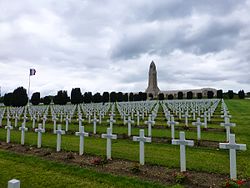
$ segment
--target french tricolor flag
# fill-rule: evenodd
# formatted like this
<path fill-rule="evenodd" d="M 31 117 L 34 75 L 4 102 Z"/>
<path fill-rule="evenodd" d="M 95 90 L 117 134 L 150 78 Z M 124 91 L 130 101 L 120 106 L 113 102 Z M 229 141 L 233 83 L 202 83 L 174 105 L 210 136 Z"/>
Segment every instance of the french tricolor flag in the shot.
<path fill-rule="evenodd" d="M 35 75 L 36 71 L 35 69 L 30 69 L 30 76 L 31 76 Z"/>

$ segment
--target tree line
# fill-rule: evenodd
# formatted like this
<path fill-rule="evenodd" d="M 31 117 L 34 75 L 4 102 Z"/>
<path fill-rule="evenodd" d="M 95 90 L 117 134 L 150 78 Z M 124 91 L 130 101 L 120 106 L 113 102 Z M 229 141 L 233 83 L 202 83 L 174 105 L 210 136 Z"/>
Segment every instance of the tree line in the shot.
<path fill-rule="evenodd" d="M 92 92 L 88 92 L 82 93 L 80 88 L 73 88 L 69 97 L 67 91 L 63 90 L 58 91 L 55 96 L 46 96 L 42 98 L 40 96 L 40 92 L 36 92 L 32 94 L 30 101 L 33 105 L 38 105 L 41 103 L 48 105 L 52 102 L 55 104 L 64 105 L 68 103 L 74 104 L 89 103 L 97 103 L 116 102 L 139 101 L 143 101 L 155 99 L 162 100 L 169 99 L 167 100 L 180 99 L 184 99 L 184 93 L 180 91 L 177 94 L 177 96 L 174 96 L 171 94 L 165 96 L 163 93 L 160 93 L 157 98 L 154 98 L 153 94 L 148 95 L 144 92 L 134 93 L 110 92 L 103 92 L 102 94 L 98 92 L 92 95 Z M 19 87 L 10 93 L 6 93 L 3 97 L 0 98 L 0 102 L 3 102 L 5 106 L 12 106 L 16 107 L 23 106 L 27 105 L 28 101 L 29 101 L 26 89 L 22 87 Z M 240 99 L 244 99 L 246 95 L 244 90 L 240 90 L 237 94 L 232 91 L 234 90 L 229 90 L 225 93 L 221 90 L 217 90 L 216 97 L 219 98 L 227 98 L 231 99 L 236 98 L 237 95 Z M 213 91 L 208 91 L 206 97 L 201 93 L 199 93 L 194 98 L 193 92 L 189 91 L 186 95 L 185 99 L 189 99 L 198 98 L 196 99 L 208 98 L 210 99 L 215 97 Z"/>

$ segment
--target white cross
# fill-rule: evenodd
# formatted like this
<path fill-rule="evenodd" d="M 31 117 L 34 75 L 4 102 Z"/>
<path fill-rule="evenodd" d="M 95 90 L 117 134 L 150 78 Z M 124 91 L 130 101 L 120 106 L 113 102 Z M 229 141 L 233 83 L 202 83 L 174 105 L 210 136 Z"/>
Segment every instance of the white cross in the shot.
<path fill-rule="evenodd" d="M 36 128 L 35 131 L 36 132 L 38 133 L 37 146 L 37 148 L 41 148 L 42 138 L 42 133 L 46 132 L 44 131 L 46 130 L 42 128 L 42 124 L 39 123 L 38 126 L 37 130 Z"/>
<path fill-rule="evenodd" d="M 140 164 L 143 165 L 145 164 L 144 157 L 144 142 L 151 142 L 151 137 L 145 137 L 144 134 L 144 130 L 142 129 L 140 129 L 140 133 L 139 137 L 135 136 L 133 136 L 133 141 L 139 141 L 140 143 Z"/>
<path fill-rule="evenodd" d="M 132 121 L 130 116 L 128 116 L 128 120 L 124 120 L 126 121 L 124 122 L 128 124 L 128 136 L 131 136 L 131 124 L 135 123 L 134 122 L 133 119 Z"/>
<path fill-rule="evenodd" d="M 223 120 L 226 121 L 226 118 L 231 118 L 232 116 L 227 114 L 226 112 L 225 114 L 220 116 L 225 119 Z"/>
<path fill-rule="evenodd" d="M 146 122 L 144 123 L 148 125 L 148 136 L 151 137 L 152 135 L 152 125 L 156 124 L 154 123 L 156 122 L 151 119 L 151 115 L 148 116 L 148 121 L 144 121 Z"/>
<path fill-rule="evenodd" d="M 58 120 L 56 116 L 57 115 L 53 115 L 52 119 L 53 123 L 53 133 L 56 134 L 56 121 Z"/>
<path fill-rule="evenodd" d="M 28 120 L 28 116 L 27 118 L 26 115 L 24 115 L 23 120 L 24 125 L 26 126 L 26 120 Z"/>
<path fill-rule="evenodd" d="M 15 116 L 15 122 L 14 126 L 17 127 L 18 120 L 19 118 L 17 114 Z"/>
<path fill-rule="evenodd" d="M 79 155 L 83 155 L 84 151 L 84 139 L 85 135 L 87 138 L 89 135 L 89 133 L 84 132 L 84 126 L 80 126 L 79 128 L 79 132 L 76 132 L 75 135 L 80 137 L 79 150 Z"/>
<path fill-rule="evenodd" d="M 198 119 L 197 117 L 197 122 L 194 122 L 191 124 L 197 127 L 197 140 L 200 141 L 201 137 L 201 128 L 200 127 L 205 124 L 201 122 L 199 117 Z"/>
<path fill-rule="evenodd" d="M 14 129 L 13 128 L 11 125 L 10 121 L 9 123 L 6 127 L 5 125 L 5 129 L 7 129 L 6 143 L 9 143 L 10 141 L 10 130 Z"/>
<path fill-rule="evenodd" d="M 93 133 L 96 134 L 96 123 L 100 121 L 97 119 L 95 114 L 94 113 L 94 117 L 91 121 L 93 122 Z"/>
<path fill-rule="evenodd" d="M 61 149 L 61 135 L 64 134 L 66 134 L 64 133 L 66 132 L 61 129 L 61 125 L 59 123 L 58 128 L 56 131 L 57 137 L 57 150 L 55 151 L 59 152 Z"/>
<path fill-rule="evenodd" d="M 227 117 L 225 117 L 225 123 L 220 123 L 220 125 L 225 127 L 226 131 L 226 138 L 227 140 L 225 141 L 229 141 L 230 129 L 230 127 L 234 127 L 237 125 L 234 123 L 230 123 L 230 119 Z"/>
<path fill-rule="evenodd" d="M 70 118 L 69 118 L 67 113 L 65 120 L 66 126 L 65 127 L 65 131 L 68 131 L 68 126 Z"/>
<path fill-rule="evenodd" d="M 136 115 L 137 117 L 137 126 L 139 126 L 140 121 L 140 117 L 141 115 L 139 111 L 138 110 Z"/>
<path fill-rule="evenodd" d="M 8 188 L 20 188 L 20 180 L 14 179 L 10 180 L 8 182 Z"/>
<path fill-rule="evenodd" d="M 230 178 L 233 179 L 237 179 L 236 161 L 236 150 L 244 150 L 245 152 L 246 148 L 246 144 L 236 144 L 235 139 L 235 134 L 230 134 L 229 139 L 229 143 L 221 143 L 219 144 L 219 148 L 224 149 L 229 149 L 230 151 Z"/>
<path fill-rule="evenodd" d="M 107 144 L 106 151 L 107 159 L 111 159 L 111 139 L 117 139 L 117 135 L 113 135 L 112 133 L 112 129 L 111 128 L 107 128 L 107 134 L 102 134 L 101 136 L 102 138 L 106 138 L 107 140 Z"/>
<path fill-rule="evenodd" d="M 36 117 L 35 113 L 32 117 L 32 127 L 34 130 L 35 127 Z"/>
<path fill-rule="evenodd" d="M 113 123 L 117 122 L 115 121 L 117 120 L 114 120 L 112 115 L 110 115 L 110 119 L 106 121 L 110 123 L 110 128 L 113 129 Z"/>
<path fill-rule="evenodd" d="M 194 141 L 192 140 L 186 140 L 185 137 L 185 132 L 180 132 L 180 138 L 179 140 L 175 139 L 172 140 L 172 144 L 175 145 L 180 145 L 180 160 L 181 172 L 187 171 L 186 170 L 186 153 L 185 148 L 186 144 L 188 146 L 192 146 L 194 145 Z"/>
<path fill-rule="evenodd" d="M 207 113 L 205 110 L 204 115 L 202 115 L 200 116 L 204 118 L 204 127 L 207 128 L 207 116 L 208 118 Z"/>
<path fill-rule="evenodd" d="M 19 127 L 19 129 L 21 132 L 21 145 L 24 145 L 25 139 L 25 131 L 29 130 L 27 129 L 29 128 L 26 128 L 24 123 L 23 122 L 21 127 Z"/>
<path fill-rule="evenodd" d="M 187 113 L 189 112 L 187 111 L 184 113 L 186 114 L 181 116 L 185 118 L 185 126 L 189 127 L 188 126 L 188 118 L 191 116 Z"/>
<path fill-rule="evenodd" d="M 179 122 L 175 122 L 174 120 L 174 116 L 172 114 L 171 116 L 171 121 L 168 121 L 167 124 L 171 126 L 171 138 L 174 139 L 175 137 L 175 127 L 174 126 L 179 124 Z"/>
<path fill-rule="evenodd" d="M 42 123 L 43 129 L 45 129 L 45 125 L 47 118 L 45 114 L 42 119 Z"/>
<path fill-rule="evenodd" d="M 84 119 L 83 119 L 81 114 L 79 115 L 77 120 L 79 121 L 79 129 L 80 131 L 80 127 L 82 126 L 82 121 L 84 121 Z"/>

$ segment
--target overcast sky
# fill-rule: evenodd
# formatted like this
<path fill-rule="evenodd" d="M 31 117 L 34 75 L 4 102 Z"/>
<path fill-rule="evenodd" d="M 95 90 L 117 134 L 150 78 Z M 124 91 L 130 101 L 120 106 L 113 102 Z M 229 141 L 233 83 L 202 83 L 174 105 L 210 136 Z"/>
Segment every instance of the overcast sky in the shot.
<path fill-rule="evenodd" d="M 0 84 L 2 93 L 13 91 L 16 87 L 23 86 L 28 89 L 29 75 L 29 68 L 36 68 L 37 74 L 31 77 L 31 93 L 39 91 L 42 96 L 50 94 L 55 95 L 58 90 L 68 90 L 69 94 L 72 88 L 80 87 L 82 92 L 89 91 L 95 92 L 112 91 L 130 92 L 135 91 L 145 91 L 148 81 L 148 71 L 150 63 L 154 59 L 158 73 L 158 85 L 161 90 L 190 89 L 194 88 L 211 87 L 227 91 L 229 89 L 250 91 L 250 1 L 237 0 L 137 0 L 13 0 L 0 0 Z"/>

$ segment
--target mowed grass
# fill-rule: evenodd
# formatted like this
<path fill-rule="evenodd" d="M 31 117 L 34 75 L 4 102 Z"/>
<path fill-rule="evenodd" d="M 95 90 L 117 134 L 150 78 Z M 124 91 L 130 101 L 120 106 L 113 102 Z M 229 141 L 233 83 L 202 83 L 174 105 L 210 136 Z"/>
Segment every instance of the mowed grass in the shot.
<path fill-rule="evenodd" d="M 187 150 L 187 169 L 189 170 L 211 172 L 216 173 L 229 174 L 229 151 L 216 148 L 188 147 Z M 236 135 L 236 142 L 245 144 L 250 145 L 250 100 L 226 100 L 230 113 L 233 117 L 231 121 L 236 123 L 237 125 L 233 130 Z M 146 163 L 150 164 L 166 166 L 168 168 L 179 168 L 179 147 L 166 143 L 145 143 L 145 159 Z M 134 142 L 130 139 L 119 139 L 112 141 L 112 157 L 126 159 L 134 161 L 139 161 L 139 142 Z M 105 156 L 106 150 L 106 139 L 90 137 L 85 139 L 85 152 L 89 154 Z M 246 178 L 250 177 L 250 151 L 237 151 L 237 165 L 238 177 Z M 73 151 L 78 152 L 79 142 L 79 137 L 72 135 L 62 135 L 62 149 L 68 151 Z M 42 139 L 42 147 L 56 148 L 56 135 L 49 133 L 44 133 Z M 202 138 L 205 137 L 209 140 L 221 141 L 225 141 L 225 133 L 221 132 L 202 132 Z M 37 141 L 37 134 L 32 132 L 26 132 L 26 144 L 35 146 Z M 14 130 L 11 133 L 11 142 L 20 143 L 20 131 Z M 170 136 L 170 130 L 164 130 L 159 129 L 153 130 L 153 134 Z M 6 136 L 6 130 L 0 128 L 0 140 L 5 142 Z M 188 139 L 192 139 L 196 138 L 196 133 L 193 131 L 187 131 L 186 134 Z M 114 127 L 114 132 L 120 133 L 127 130 L 123 127 Z M 87 130 L 91 131 L 92 125 L 87 125 Z M 102 133 L 107 129 L 104 125 L 99 127 L 103 127 Z M 138 128 L 133 134 L 138 135 L 139 130 Z M 7 169 L 7 164 L 2 167 Z M 178 135 L 178 131 L 176 131 L 176 135 Z M 218 127 L 220 125 L 213 125 Z"/>
<path fill-rule="evenodd" d="M 21 188 L 36 188 L 53 187 L 53 188 L 62 187 L 108 187 L 106 188 L 115 187 L 165 187 L 158 184 L 142 181 L 132 178 L 117 176 L 112 175 L 104 173 L 98 173 L 92 170 L 88 169 L 81 168 L 71 165 L 67 165 L 46 160 L 33 156 L 25 156 L 1 150 L 0 151 L 0 187 L 7 187 L 7 183 L 10 179 L 15 178 L 21 180 Z"/>

